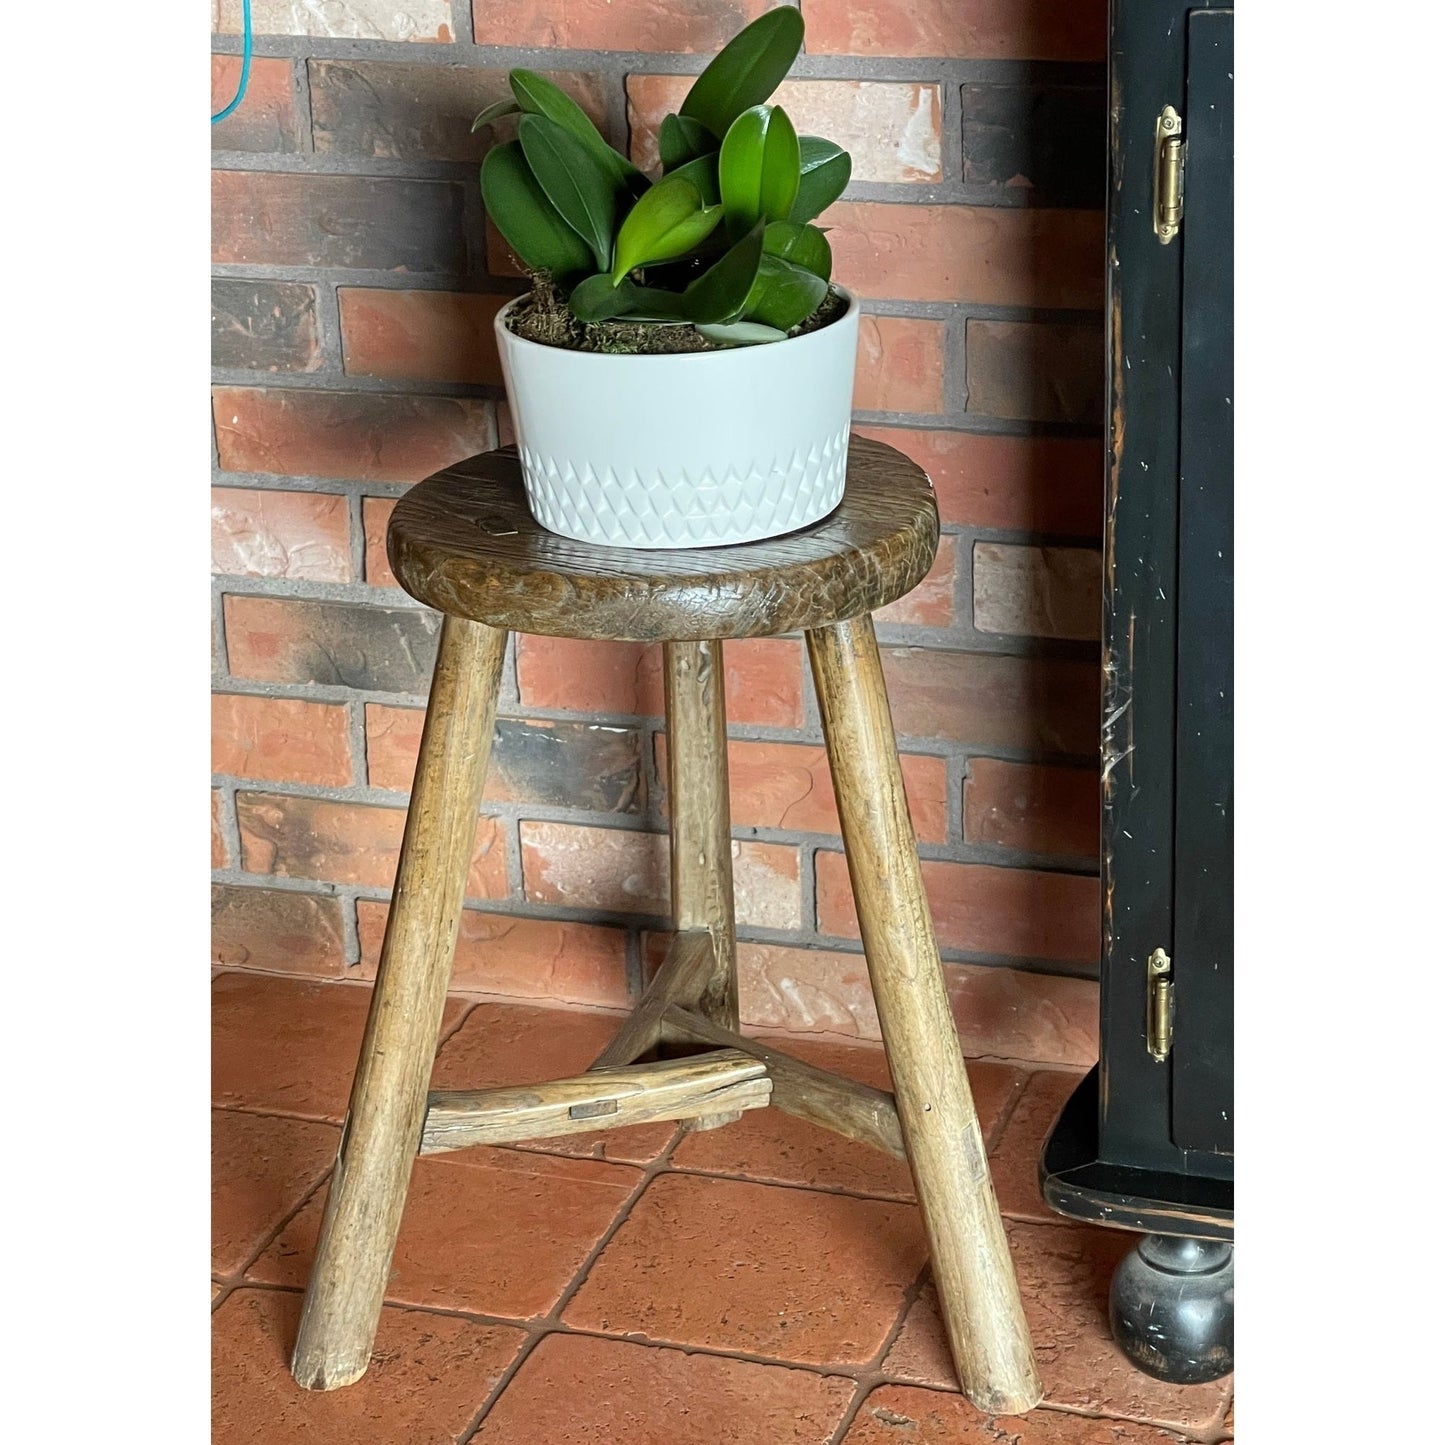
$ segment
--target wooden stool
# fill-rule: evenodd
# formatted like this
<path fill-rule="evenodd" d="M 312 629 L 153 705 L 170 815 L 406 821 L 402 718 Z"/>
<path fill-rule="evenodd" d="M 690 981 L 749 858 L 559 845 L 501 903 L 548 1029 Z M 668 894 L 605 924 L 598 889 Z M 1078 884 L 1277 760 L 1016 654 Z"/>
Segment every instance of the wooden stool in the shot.
<path fill-rule="evenodd" d="M 475 1144 L 512 1142 L 653 1120 L 685 1119 L 691 1128 L 717 1127 L 768 1104 L 910 1161 L 931 1251 L 933 1272 L 961 1385 L 975 1405 L 993 1414 L 1021 1414 L 1042 1394 L 930 922 L 870 612 L 912 589 L 930 566 L 939 537 L 935 499 L 926 474 L 888 446 L 853 437 L 844 502 L 820 525 L 780 538 L 710 551 L 598 549 L 543 531 L 527 511 L 514 447 L 476 457 L 414 486 L 395 507 L 387 551 L 402 587 L 445 615 L 379 972 L 291 1366 L 300 1385 L 324 1390 L 355 1382 L 368 1366 L 414 1157 Z M 587 1075 L 547 1085 L 427 1094 L 490 747 L 507 633 L 515 630 L 570 638 L 664 642 L 674 941 L 639 1004 Z M 806 632 L 861 933 L 897 1097 L 807 1065 L 739 1035 L 722 640 L 798 631 Z M 649 1052 L 701 1046 L 707 1051 L 638 1064 Z"/>

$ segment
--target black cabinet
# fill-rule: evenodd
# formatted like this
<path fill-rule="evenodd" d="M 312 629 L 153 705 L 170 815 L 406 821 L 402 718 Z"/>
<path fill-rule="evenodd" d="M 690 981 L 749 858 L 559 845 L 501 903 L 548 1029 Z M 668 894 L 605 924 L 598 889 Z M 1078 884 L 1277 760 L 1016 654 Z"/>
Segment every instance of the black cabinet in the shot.
<path fill-rule="evenodd" d="M 1108 292 L 1109 459 L 1105 487 L 1104 695 L 1101 750 L 1103 917 L 1100 1062 L 1068 1104 L 1045 1147 L 1039 1170 L 1045 1197 L 1058 1212 L 1151 1236 L 1120 1270 L 1112 1301 L 1116 1337 L 1141 1367 L 1171 1379 L 1209 1379 L 1228 1369 L 1232 1355 L 1233 1094 L 1233 679 L 1233 432 L 1233 7 L 1173 0 L 1115 0 L 1111 13 Z"/>

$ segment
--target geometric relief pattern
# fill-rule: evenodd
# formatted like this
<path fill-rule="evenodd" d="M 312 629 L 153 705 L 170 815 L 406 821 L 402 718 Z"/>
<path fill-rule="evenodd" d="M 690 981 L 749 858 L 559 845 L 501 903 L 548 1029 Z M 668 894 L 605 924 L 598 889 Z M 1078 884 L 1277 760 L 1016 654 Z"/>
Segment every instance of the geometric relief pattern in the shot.
<path fill-rule="evenodd" d="M 719 477 L 706 467 L 697 474 L 602 470 L 544 456 L 524 446 L 519 447 L 529 505 L 538 522 L 551 531 L 605 545 L 660 548 L 724 545 L 780 535 L 817 521 L 837 506 L 843 495 L 849 435 L 846 427 L 822 443 L 794 453 L 786 462 L 754 463 L 742 474 L 731 466 Z"/>

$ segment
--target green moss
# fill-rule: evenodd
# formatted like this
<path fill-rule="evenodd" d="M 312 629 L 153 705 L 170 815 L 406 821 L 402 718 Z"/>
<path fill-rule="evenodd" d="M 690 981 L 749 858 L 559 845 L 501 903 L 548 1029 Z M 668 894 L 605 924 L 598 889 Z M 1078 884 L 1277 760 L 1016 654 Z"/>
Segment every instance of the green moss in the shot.
<path fill-rule="evenodd" d="M 507 318 L 509 329 L 522 338 L 545 345 L 586 352 L 610 354 L 675 354 L 732 349 L 703 339 L 690 324 L 647 324 L 617 320 L 585 324 L 570 314 L 561 291 L 545 277 L 534 277 L 532 293 Z M 846 300 L 831 287 L 818 309 L 790 332 L 789 337 L 807 334 L 833 322 L 846 311 Z"/>

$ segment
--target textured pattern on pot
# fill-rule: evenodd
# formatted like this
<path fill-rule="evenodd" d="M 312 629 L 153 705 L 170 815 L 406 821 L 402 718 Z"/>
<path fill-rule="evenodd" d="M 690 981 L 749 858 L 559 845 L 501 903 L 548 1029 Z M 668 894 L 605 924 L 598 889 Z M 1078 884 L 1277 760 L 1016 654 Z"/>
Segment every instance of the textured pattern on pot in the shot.
<path fill-rule="evenodd" d="M 842 501 L 860 309 L 852 296 L 842 317 L 811 333 L 772 344 L 675 355 L 586 354 L 518 338 L 505 325 L 510 305 L 497 316 L 496 329 L 530 509 L 542 527 L 574 539 L 615 546 L 674 548 L 727 545 L 779 535 L 820 521 Z"/>

